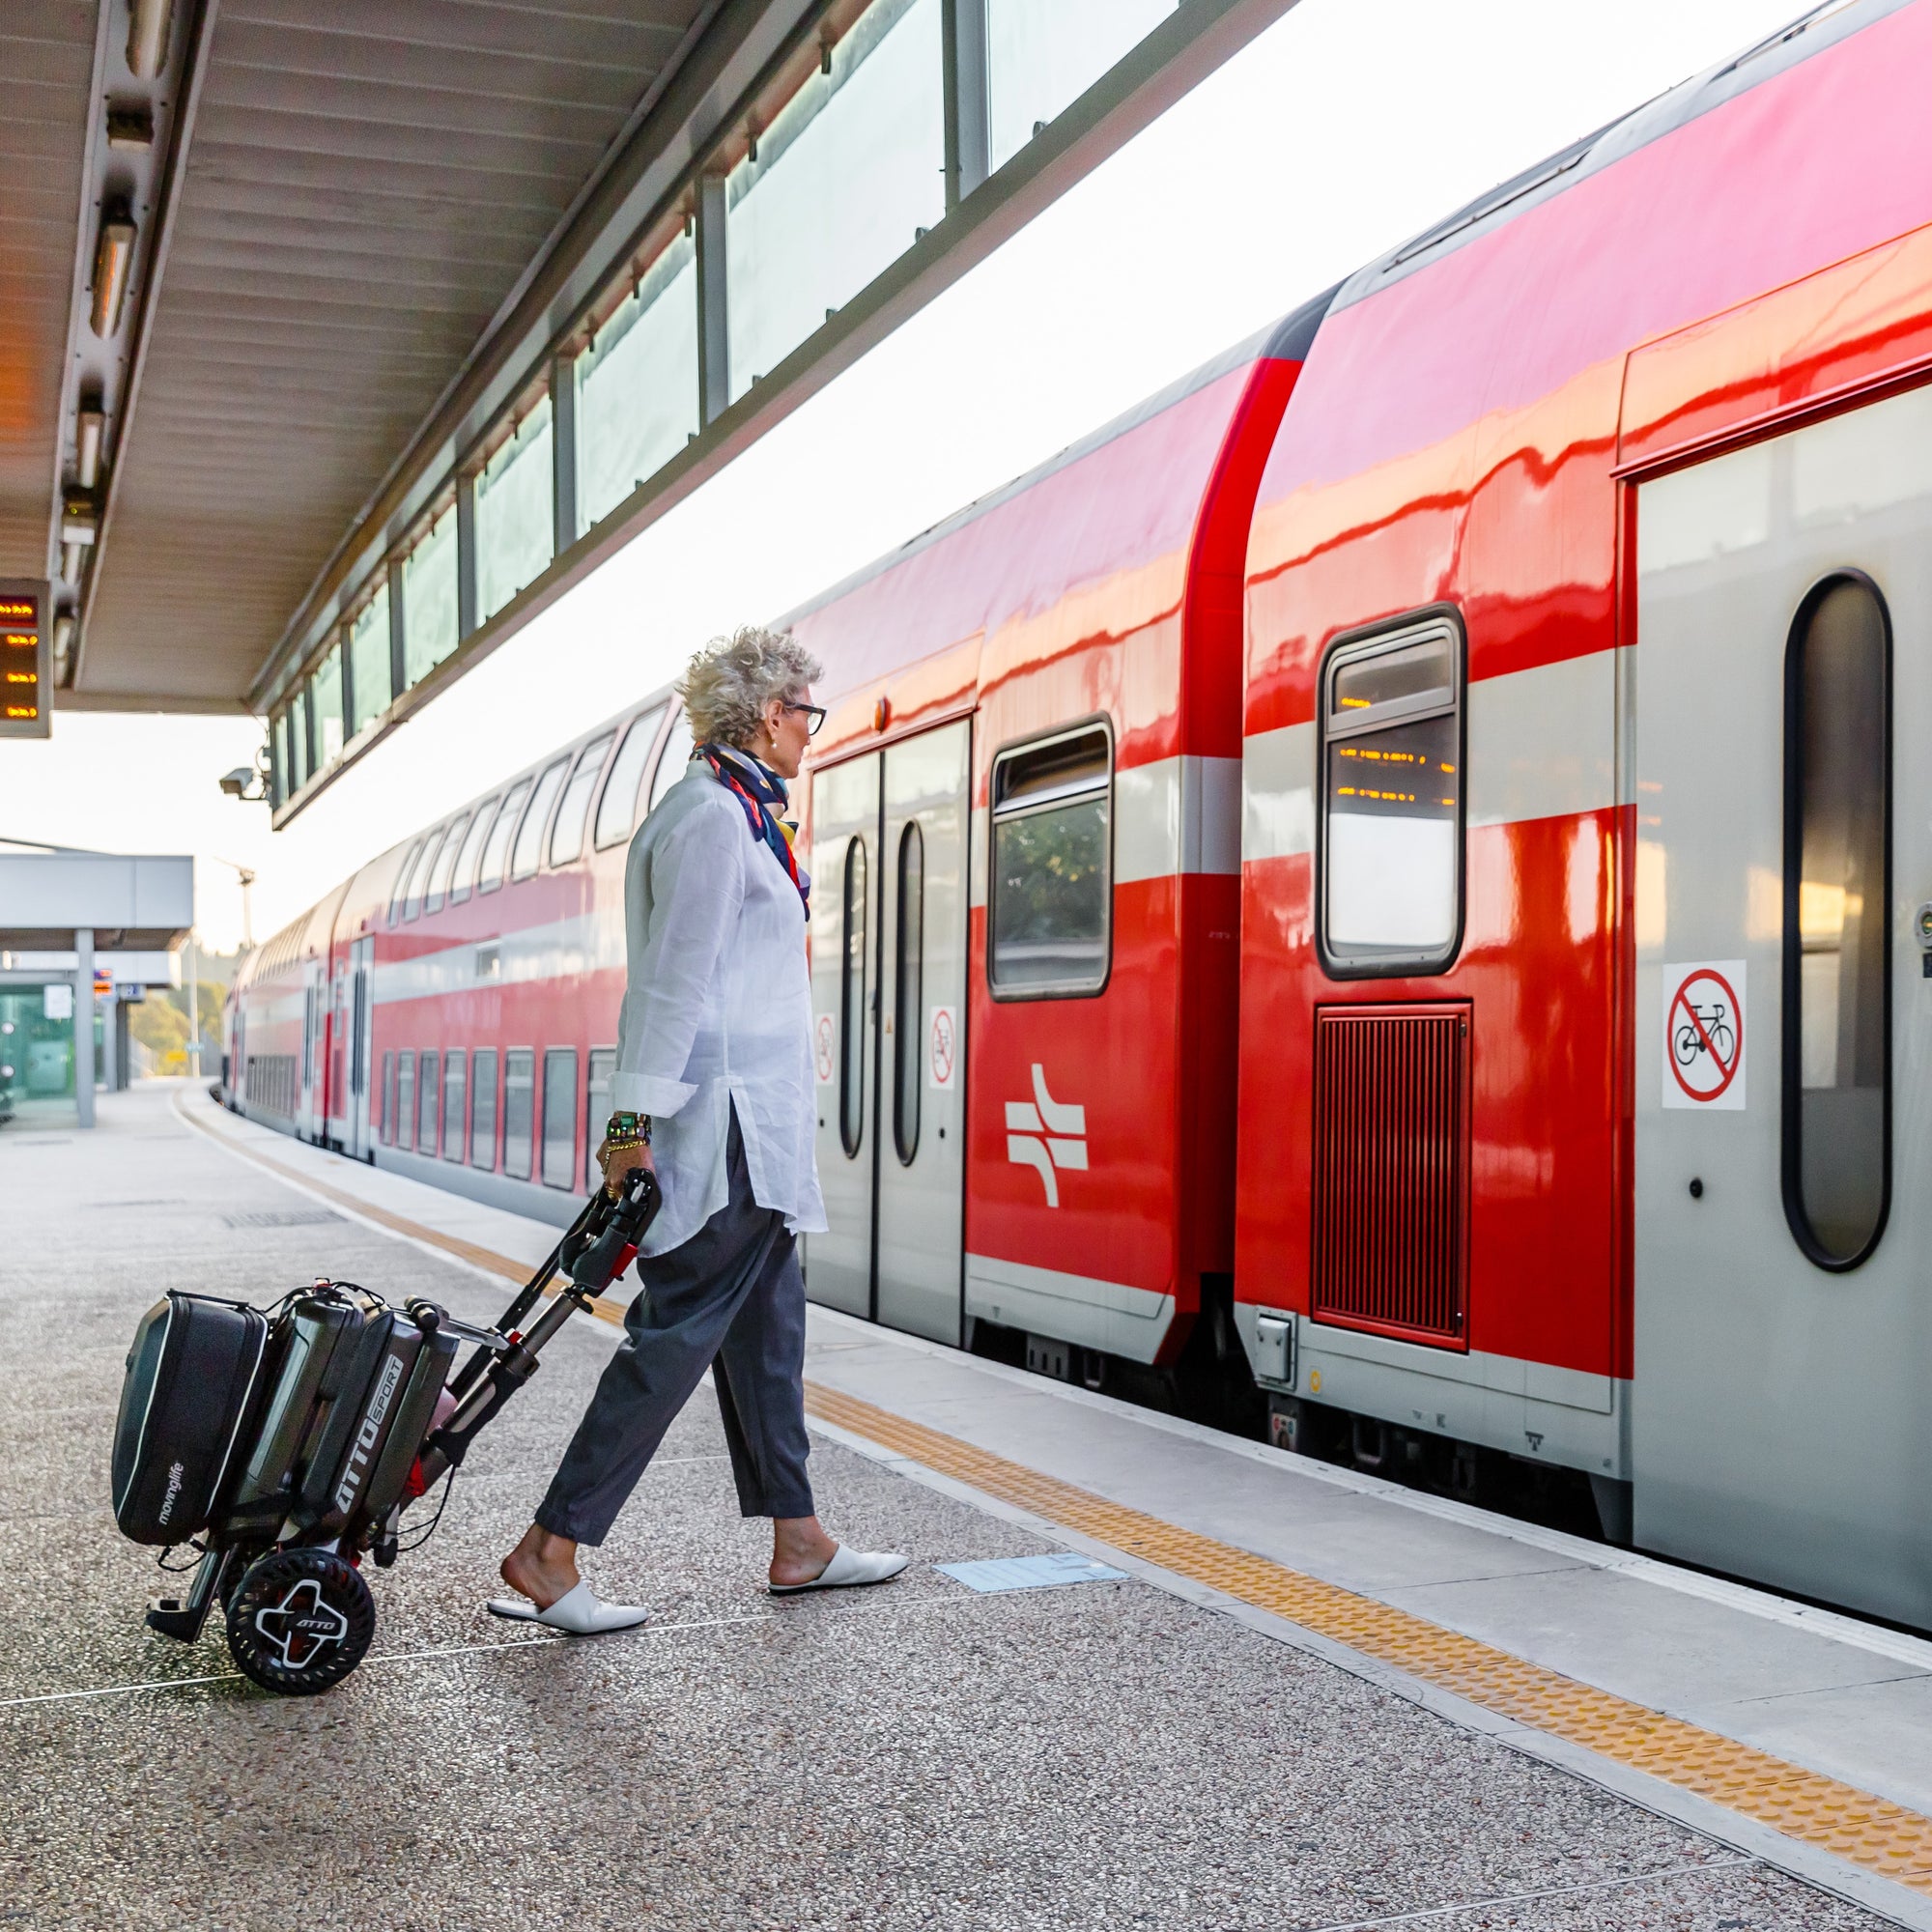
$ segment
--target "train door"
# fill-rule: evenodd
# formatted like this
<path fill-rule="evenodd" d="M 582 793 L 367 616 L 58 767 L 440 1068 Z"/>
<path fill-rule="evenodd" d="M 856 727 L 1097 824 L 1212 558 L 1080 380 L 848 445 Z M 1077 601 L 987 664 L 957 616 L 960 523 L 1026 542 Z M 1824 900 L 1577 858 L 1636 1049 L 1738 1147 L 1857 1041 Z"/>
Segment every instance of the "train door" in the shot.
<path fill-rule="evenodd" d="M 327 1046 L 328 1028 L 328 984 L 327 959 L 309 962 L 304 972 L 303 1027 L 297 1129 L 300 1137 L 321 1141 L 325 1124 Z"/>
<path fill-rule="evenodd" d="M 373 938 L 362 937 L 353 941 L 350 952 L 348 1035 L 348 1128 L 344 1150 L 354 1158 L 367 1159 L 371 1150 L 371 1087 L 370 1067 L 373 1028 Z"/>
<path fill-rule="evenodd" d="M 352 971 L 347 954 L 331 952 L 329 959 L 329 1028 L 327 1048 L 325 1136 L 330 1145 L 346 1149 L 351 1136 L 350 1122 L 352 1077 L 349 1061 L 352 1033 Z"/>
<path fill-rule="evenodd" d="M 813 777 L 813 990 L 818 1166 L 831 1233 L 810 1237 L 808 1268 L 811 1298 L 950 1343 L 960 1341 L 964 1171 L 964 1048 L 970 727 L 964 721 L 917 735 Z"/>
<path fill-rule="evenodd" d="M 1633 654 L 1635 835 L 1634 1500 L 1638 1543 L 1920 1625 L 1932 1619 L 1932 1558 L 1922 1481 L 1932 1451 L 1932 1305 L 1923 1262 L 1932 1229 L 1932 930 L 1914 912 L 1932 897 L 1932 771 L 1920 755 L 1932 716 L 1932 390 L 1889 398 L 1644 483 L 1637 492 L 1637 647 Z"/>

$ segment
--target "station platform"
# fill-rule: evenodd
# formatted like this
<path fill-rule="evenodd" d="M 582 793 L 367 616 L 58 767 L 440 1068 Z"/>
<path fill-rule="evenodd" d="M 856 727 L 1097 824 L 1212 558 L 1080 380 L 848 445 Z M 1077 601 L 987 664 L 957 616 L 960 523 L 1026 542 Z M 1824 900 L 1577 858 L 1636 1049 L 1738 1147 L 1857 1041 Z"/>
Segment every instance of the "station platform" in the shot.
<path fill-rule="evenodd" d="M 588 1575 L 658 1613 L 639 1633 L 559 1639 L 495 1622 L 481 1610 L 617 1335 L 611 1320 L 575 1322 L 466 1464 L 436 1538 L 374 1579 L 380 1623 L 372 1658 L 340 1689 L 311 1702 L 270 1699 L 237 1676 L 216 1632 L 185 1650 L 142 1627 L 154 1558 L 115 1535 L 105 1468 L 124 1353 L 140 1312 L 171 1286 L 265 1300 L 322 1272 L 490 1321 L 556 1231 L 297 1144 L 230 1116 L 192 1087 L 154 1082 L 102 1099 L 96 1134 L 0 1130 L 0 1506 L 14 1558 L 0 1577 L 0 1759 L 9 1769 L 0 1918 L 71 1926 L 930 1926 L 1828 1928 L 1932 1924 L 1932 1642 L 1313 1463 L 814 1309 L 807 1360 L 815 1489 L 832 1533 L 913 1556 L 906 1576 L 881 1589 L 775 1602 L 762 1591 L 765 1527 L 737 1519 L 715 1406 L 695 1399 Z M 1063 1580 L 1033 1588 L 1011 1560 L 1071 1552 Z"/>

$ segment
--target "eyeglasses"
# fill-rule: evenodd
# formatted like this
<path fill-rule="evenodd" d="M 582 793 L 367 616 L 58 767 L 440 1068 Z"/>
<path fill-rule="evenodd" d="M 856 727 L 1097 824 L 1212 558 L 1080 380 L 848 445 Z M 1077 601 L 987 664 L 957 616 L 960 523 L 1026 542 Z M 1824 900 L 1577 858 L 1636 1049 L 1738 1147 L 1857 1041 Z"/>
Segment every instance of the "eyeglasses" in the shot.
<path fill-rule="evenodd" d="M 827 713 L 823 707 L 781 700 L 782 708 L 787 711 L 801 712 L 809 716 L 808 737 L 815 737 L 826 721 Z"/>

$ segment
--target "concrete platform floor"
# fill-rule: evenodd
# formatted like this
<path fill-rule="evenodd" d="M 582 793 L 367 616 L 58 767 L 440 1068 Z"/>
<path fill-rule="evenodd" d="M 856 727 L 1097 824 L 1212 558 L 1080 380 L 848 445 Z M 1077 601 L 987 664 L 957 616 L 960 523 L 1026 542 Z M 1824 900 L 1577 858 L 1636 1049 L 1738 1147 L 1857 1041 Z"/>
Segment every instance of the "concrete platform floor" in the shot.
<path fill-rule="evenodd" d="M 145 1631 L 139 1612 L 158 1582 L 151 1553 L 119 1541 L 106 1503 L 106 1461 L 125 1351 L 139 1313 L 169 1286 L 265 1300 L 323 1271 L 488 1321 L 507 1296 L 462 1264 L 322 1206 L 187 1126 L 159 1084 L 104 1099 L 95 1134 L 0 1131 L 0 1507 L 14 1559 L 0 1574 L 0 1921 L 79 1927 L 1189 1927 L 1855 1928 L 1887 1919 L 1254 1628 L 1141 1579 L 980 1597 L 931 1566 L 1057 1548 L 1056 1540 L 830 1439 L 812 1457 L 822 1512 L 835 1533 L 914 1555 L 905 1578 L 873 1592 L 775 1603 L 762 1592 L 763 1527 L 737 1520 L 715 1408 L 699 1394 L 591 1572 L 614 1593 L 646 1593 L 660 1615 L 643 1633 L 585 1641 L 535 1638 L 482 1614 L 497 1556 L 521 1530 L 615 1337 L 602 1322 L 579 1322 L 471 1458 L 436 1539 L 375 1580 L 380 1621 L 373 1658 L 341 1689 L 316 1701 L 275 1701 L 237 1679 L 217 1634 L 187 1651 Z"/>

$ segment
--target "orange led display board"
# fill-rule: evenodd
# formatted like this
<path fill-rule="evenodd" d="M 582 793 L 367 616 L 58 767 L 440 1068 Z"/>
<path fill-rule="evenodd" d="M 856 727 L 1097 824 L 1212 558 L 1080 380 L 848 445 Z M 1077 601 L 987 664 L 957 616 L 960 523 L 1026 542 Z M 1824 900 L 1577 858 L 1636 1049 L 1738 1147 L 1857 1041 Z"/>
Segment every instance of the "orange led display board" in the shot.
<path fill-rule="evenodd" d="M 0 738 L 43 738 L 49 735 L 51 699 L 51 585 L 43 581 L 0 580 Z"/>

